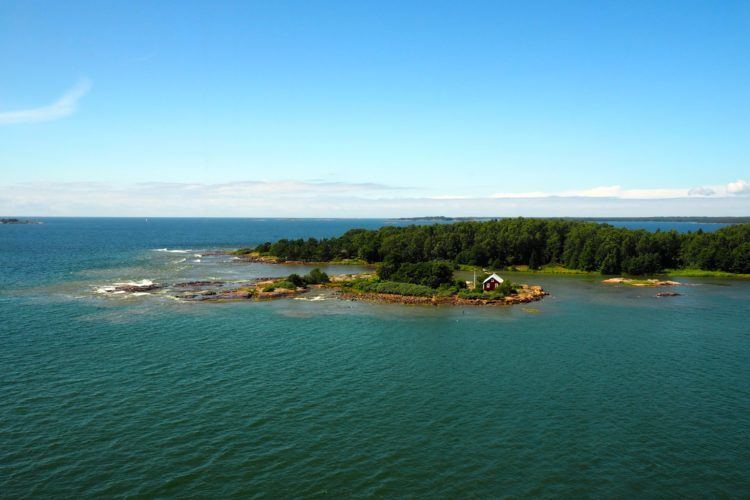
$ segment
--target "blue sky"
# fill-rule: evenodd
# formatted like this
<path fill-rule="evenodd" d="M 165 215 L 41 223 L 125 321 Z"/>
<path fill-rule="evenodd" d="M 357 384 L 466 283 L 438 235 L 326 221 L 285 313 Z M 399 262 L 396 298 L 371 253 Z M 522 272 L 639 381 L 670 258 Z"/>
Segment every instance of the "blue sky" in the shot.
<path fill-rule="evenodd" d="M 247 216 L 538 215 L 750 215 L 750 2 L 281 2 L 4 2 L 0 6 L 0 213 L 40 215 L 222 215 Z"/>

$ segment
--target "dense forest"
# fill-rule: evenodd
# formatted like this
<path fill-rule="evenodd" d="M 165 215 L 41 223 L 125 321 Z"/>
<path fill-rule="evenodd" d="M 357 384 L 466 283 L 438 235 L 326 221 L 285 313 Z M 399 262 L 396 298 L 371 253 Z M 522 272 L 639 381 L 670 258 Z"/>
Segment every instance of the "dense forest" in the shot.
<path fill-rule="evenodd" d="M 519 265 L 537 268 L 549 264 L 559 264 L 572 269 L 601 272 L 605 274 L 650 274 L 666 269 L 690 268 L 750 274 L 750 223 L 728 226 L 711 233 L 700 231 L 681 234 L 675 231 L 650 231 L 619 228 L 606 224 L 559 219 L 537 219 L 515 218 L 480 222 L 476 221 L 402 227 L 387 226 L 376 230 L 353 229 L 339 237 L 324 239 L 285 239 L 260 245 L 253 250 L 287 260 L 322 261 L 357 259 L 372 263 L 381 262 L 394 272 L 411 272 L 410 267 L 403 268 L 401 264 L 440 261 L 496 268 Z"/>

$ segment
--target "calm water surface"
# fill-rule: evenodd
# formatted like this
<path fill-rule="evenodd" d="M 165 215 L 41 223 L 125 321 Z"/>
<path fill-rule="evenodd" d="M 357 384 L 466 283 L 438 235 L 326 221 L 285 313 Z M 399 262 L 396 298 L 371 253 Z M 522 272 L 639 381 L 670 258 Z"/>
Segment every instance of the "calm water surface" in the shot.
<path fill-rule="evenodd" d="M 654 290 L 606 286 L 592 278 L 514 276 L 514 280 L 542 283 L 553 295 L 526 308 L 440 308 L 366 304 L 333 300 L 214 304 L 182 303 L 158 297 L 111 297 L 96 293 L 97 288 L 116 281 L 249 278 L 291 271 L 204 255 L 209 250 L 286 237 L 331 236 L 353 227 L 378 227 L 386 221 L 194 219 L 50 219 L 45 225 L 0 227 L 0 497 L 147 496 L 316 496 L 363 495 L 463 497 L 467 496 L 748 497 L 750 487 L 750 281 L 685 279 L 681 297 L 656 299 Z"/>

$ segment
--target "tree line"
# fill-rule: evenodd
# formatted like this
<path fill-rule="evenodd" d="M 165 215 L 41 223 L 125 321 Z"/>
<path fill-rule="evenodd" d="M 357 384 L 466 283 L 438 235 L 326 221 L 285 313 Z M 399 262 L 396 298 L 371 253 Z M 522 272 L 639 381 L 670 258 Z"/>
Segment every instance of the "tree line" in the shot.
<path fill-rule="evenodd" d="M 353 229 L 338 237 L 322 239 L 284 239 L 259 245 L 253 250 L 286 260 L 323 261 L 357 259 L 372 263 L 381 262 L 396 274 L 414 272 L 415 268 L 400 269 L 400 264 L 439 261 L 496 268 L 521 265 L 537 268 L 549 264 L 559 264 L 572 269 L 601 272 L 605 274 L 650 274 L 666 269 L 690 268 L 750 274 L 750 224 L 739 224 L 725 227 L 711 233 L 700 231 L 691 232 L 631 230 L 600 223 L 555 219 L 514 218 L 479 222 L 475 221 L 401 227 L 388 226 L 375 230 Z"/>

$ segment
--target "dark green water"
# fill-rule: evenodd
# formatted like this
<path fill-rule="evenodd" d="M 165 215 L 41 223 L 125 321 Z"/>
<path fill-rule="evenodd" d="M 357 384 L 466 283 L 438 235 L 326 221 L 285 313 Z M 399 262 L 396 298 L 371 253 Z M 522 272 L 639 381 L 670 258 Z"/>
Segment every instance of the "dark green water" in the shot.
<path fill-rule="evenodd" d="M 441 308 L 376 305 L 332 300 L 218 304 L 180 303 L 153 296 L 111 298 L 96 293 L 97 287 L 119 280 L 268 275 L 267 268 L 196 257 L 205 248 L 266 240 L 272 230 L 280 236 L 322 235 L 340 232 L 342 221 L 273 222 L 224 221 L 218 227 L 182 221 L 158 221 L 156 229 L 145 229 L 134 221 L 68 220 L 37 226 L 0 227 L 0 254 L 3 266 L 0 300 L 0 497 L 149 496 L 336 496 L 347 495 L 473 497 L 747 497 L 750 491 L 750 281 L 686 279 L 682 297 L 656 298 L 654 290 L 606 286 L 591 278 L 536 277 L 553 295 L 529 308 Z M 154 252 L 158 248 L 189 249 L 190 253 Z"/>

